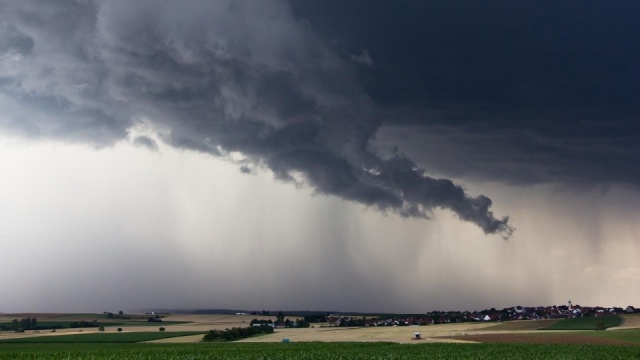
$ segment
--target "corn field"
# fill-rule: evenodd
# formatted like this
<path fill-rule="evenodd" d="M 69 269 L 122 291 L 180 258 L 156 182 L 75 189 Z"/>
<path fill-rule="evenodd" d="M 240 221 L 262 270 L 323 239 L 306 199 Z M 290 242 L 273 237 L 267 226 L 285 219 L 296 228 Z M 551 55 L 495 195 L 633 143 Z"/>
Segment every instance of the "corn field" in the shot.
<path fill-rule="evenodd" d="M 263 344 L 250 343 L 220 343 L 216 344 L 185 344 L 181 345 L 137 344 L 0 344 L 0 360 L 9 359 L 77 359 L 81 360 L 144 359 L 164 359 L 187 360 L 214 359 L 306 359 L 311 360 L 330 359 L 378 359 L 382 360 L 405 359 L 627 359 L 640 358 L 640 346 L 561 345 L 487 344 L 414 344 L 376 343 L 270 343 Z"/>

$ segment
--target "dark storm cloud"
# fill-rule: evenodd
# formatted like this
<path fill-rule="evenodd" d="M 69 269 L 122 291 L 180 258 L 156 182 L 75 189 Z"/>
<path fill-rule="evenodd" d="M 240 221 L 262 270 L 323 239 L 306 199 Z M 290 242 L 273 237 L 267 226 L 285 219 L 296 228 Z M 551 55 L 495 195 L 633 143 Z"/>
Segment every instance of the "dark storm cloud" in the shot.
<path fill-rule="evenodd" d="M 628 134 L 617 136 L 610 135 L 611 129 L 603 129 L 602 134 L 595 134 L 588 136 L 579 136 L 579 125 L 575 135 L 564 137 L 555 136 L 548 132 L 538 133 L 531 129 L 520 129 L 504 128 L 488 129 L 483 127 L 467 126 L 406 124 L 399 126 L 389 127 L 378 134 L 377 145 L 386 148 L 396 145 L 399 138 L 404 138 L 402 149 L 419 164 L 427 164 L 429 168 L 458 177 L 472 177 L 485 181 L 500 180 L 514 184 L 558 183 L 590 188 L 595 185 L 624 184 L 637 187 L 640 176 L 640 170 L 634 165 L 640 156 L 640 147 L 637 142 L 635 125 L 630 124 L 627 128 Z"/>
<path fill-rule="evenodd" d="M 12 111 L 0 119 L 5 128 L 33 136 L 57 138 L 105 145 L 126 137 L 130 129 L 144 122 L 170 144 L 222 156 L 237 152 L 243 155 L 241 171 L 250 171 L 254 166 L 270 168 L 278 178 L 288 181 L 303 181 L 319 192 L 358 202 L 385 211 L 394 211 L 404 216 L 428 217 L 434 208 L 450 209 L 462 219 L 476 224 L 486 233 L 497 233 L 507 238 L 512 231 L 507 218 L 496 219 L 490 210 L 491 200 L 484 196 L 472 197 L 450 180 L 431 178 L 404 155 L 396 153 L 383 157 L 372 150 L 370 142 L 383 122 L 380 109 L 363 90 L 355 67 L 375 70 L 377 66 L 366 47 L 353 52 L 353 58 L 342 59 L 318 37 L 308 22 L 295 20 L 286 3 L 254 1 L 216 1 L 162 2 L 157 1 L 111 2 L 71 1 L 50 3 L 24 2 L 2 6 L 1 26 L 12 30 L 1 36 L 3 78 L 0 101 Z M 150 137 L 137 137 L 135 143 L 153 147 Z"/>
<path fill-rule="evenodd" d="M 637 165 L 640 155 L 637 139 L 640 132 L 640 4 L 627 1 L 497 1 L 481 2 L 469 0 L 405 2 L 370 1 L 365 5 L 356 0 L 295 1 L 291 2 L 297 17 L 309 21 L 313 29 L 333 45 L 333 49 L 346 60 L 365 48 L 375 61 L 375 70 L 360 68 L 359 77 L 372 99 L 387 111 L 384 125 L 397 135 L 393 140 L 402 139 L 405 134 L 425 133 L 422 144 L 411 143 L 401 146 L 420 161 L 446 173 L 519 183 L 549 182 L 618 183 L 639 185 Z M 441 147 L 436 147 L 433 140 L 441 134 L 445 137 L 436 141 Z"/>
<path fill-rule="evenodd" d="M 89 141 L 96 146 L 106 146 L 125 136 L 127 128 L 133 125 L 122 106 L 105 93 L 102 85 L 107 70 L 103 64 L 93 57 L 96 49 L 92 45 L 95 29 L 95 14 L 91 7 L 72 2 L 21 2 L 17 4 L 0 4 L 0 27 L 3 31 L 0 37 L 0 102 L 3 106 L 3 114 L 0 123 L 6 130 L 30 136 L 85 142 Z"/>

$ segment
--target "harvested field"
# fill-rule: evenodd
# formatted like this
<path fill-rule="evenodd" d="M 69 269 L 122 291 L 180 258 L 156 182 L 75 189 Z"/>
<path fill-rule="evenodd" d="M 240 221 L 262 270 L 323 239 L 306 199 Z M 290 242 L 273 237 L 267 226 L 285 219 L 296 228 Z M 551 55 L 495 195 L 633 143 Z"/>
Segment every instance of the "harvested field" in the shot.
<path fill-rule="evenodd" d="M 296 329 L 276 329 L 275 333 L 244 339 L 238 342 L 281 342 L 285 338 L 293 342 L 312 342 L 316 341 L 327 342 L 375 342 L 380 341 L 402 343 L 455 342 L 460 342 L 444 339 L 431 339 L 435 336 L 452 336 L 469 332 L 476 332 L 481 331 L 485 328 L 494 325 L 489 323 L 464 323 L 462 324 L 448 324 L 424 326 L 377 327 L 355 328 L 331 327 L 321 327 L 314 323 L 314 328 Z M 166 326 L 167 331 L 196 331 L 229 328 L 233 326 L 246 327 L 251 320 L 244 320 L 244 323 L 233 322 L 228 318 L 223 317 L 215 319 L 202 317 L 197 320 L 204 322 L 196 322 L 189 324 L 170 326 Z M 155 342 L 199 342 L 202 337 L 192 337 L 176 338 L 154 341 Z M 411 340 L 415 332 L 420 332 L 424 340 Z M 179 317 L 170 320 L 195 320 L 195 317 Z M 134 326 L 125 329 L 137 330 Z M 249 318 L 256 318 L 254 315 Z"/>
<path fill-rule="evenodd" d="M 623 323 L 619 326 L 614 329 L 631 329 L 640 328 L 640 314 L 633 314 L 631 315 L 621 315 L 619 316 L 623 319 Z"/>
<path fill-rule="evenodd" d="M 207 326 L 207 330 L 215 329 L 224 330 L 225 328 L 240 327 L 248 327 L 252 319 L 265 320 L 274 320 L 275 316 L 243 315 L 206 314 L 180 314 L 176 315 L 170 315 L 161 319 L 164 321 L 175 321 L 190 322 L 187 324 L 182 324 L 181 326 L 191 327 L 192 326 Z"/>
<path fill-rule="evenodd" d="M 424 326 L 404 326 L 351 328 L 333 327 L 298 329 L 277 329 L 276 333 L 257 337 L 244 339 L 240 342 L 280 342 L 286 338 L 293 342 L 311 342 L 315 341 L 324 342 L 385 342 L 408 343 L 449 342 L 462 342 L 467 340 L 454 339 L 434 338 L 436 336 L 453 336 L 470 332 L 480 331 L 494 324 L 478 323 L 463 323 L 461 324 L 448 324 Z M 411 340 L 415 332 L 421 332 L 422 340 Z"/>
<path fill-rule="evenodd" d="M 184 336 L 153 340 L 149 341 L 146 341 L 146 343 L 156 343 L 175 344 L 196 343 L 201 342 L 204 335 L 202 333 L 198 335 Z"/>

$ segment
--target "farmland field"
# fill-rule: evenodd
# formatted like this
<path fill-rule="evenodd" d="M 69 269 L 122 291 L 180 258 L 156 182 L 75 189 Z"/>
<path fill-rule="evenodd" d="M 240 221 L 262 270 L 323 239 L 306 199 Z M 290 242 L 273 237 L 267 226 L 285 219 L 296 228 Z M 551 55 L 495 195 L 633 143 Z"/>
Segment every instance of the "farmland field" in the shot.
<path fill-rule="evenodd" d="M 159 326 L 176 325 L 189 323 L 189 321 L 166 321 L 152 322 L 148 321 L 149 315 L 136 315 L 135 318 L 107 318 L 105 314 L 34 314 L 26 313 L 24 314 L 14 314 L 10 316 L 0 316 L 0 327 L 4 326 L 10 329 L 13 319 L 19 320 L 23 318 L 38 318 L 37 325 L 38 330 L 53 329 L 81 328 L 86 329 L 93 327 L 106 326 L 150 326 L 155 327 Z M 81 321 L 86 323 L 82 325 L 77 325 Z M 75 327 L 72 323 L 76 323 Z"/>
<path fill-rule="evenodd" d="M 135 343 L 154 340 L 176 337 L 199 335 L 202 337 L 204 334 L 200 332 L 129 332 L 107 333 L 98 333 L 77 334 L 58 336 L 44 336 L 28 337 L 0 340 L 0 346 L 7 343 L 37 344 L 38 343 L 71 343 L 75 344 L 80 343 Z"/>
<path fill-rule="evenodd" d="M 0 346 L 0 359 L 97 359 L 190 359 L 194 360 L 205 359 L 370 359 L 447 359 L 455 358 L 496 359 L 626 359 L 640 357 L 640 347 L 612 346 L 548 345 L 492 344 L 422 344 L 418 345 L 387 343 L 290 343 L 286 344 L 264 343 L 221 343 L 215 344 L 163 345 L 137 344 L 84 344 L 71 346 L 64 344 L 36 344 L 28 346 L 21 344 L 9 344 Z"/>
<path fill-rule="evenodd" d="M 595 332 L 589 332 L 590 337 L 591 336 L 605 338 L 621 340 L 622 341 L 632 342 L 640 344 L 640 330 L 636 329 L 625 329 L 617 331 Z"/>
<path fill-rule="evenodd" d="M 597 323 L 603 323 L 605 328 L 615 327 L 619 325 L 621 321 L 620 317 L 613 315 L 612 316 L 592 317 L 581 317 L 568 319 L 564 319 L 556 323 L 544 328 L 543 330 L 595 330 Z"/>
<path fill-rule="evenodd" d="M 627 314 L 625 315 L 621 315 L 622 320 L 623 319 L 622 323 L 617 328 L 626 329 L 640 328 L 640 314 Z"/>
<path fill-rule="evenodd" d="M 542 329 L 553 325 L 562 320 L 556 319 L 558 320 L 518 320 L 502 322 L 494 326 L 488 327 L 487 330 L 508 331 L 536 330 Z"/>
<path fill-rule="evenodd" d="M 72 328 L 73 321 L 51 321 L 45 320 L 47 321 L 39 321 L 36 326 L 40 329 L 51 329 Z M 91 322 L 87 325 L 91 326 L 84 326 L 80 327 L 75 325 L 75 328 L 83 328 L 98 327 L 102 325 L 105 326 L 110 326 L 123 325 L 123 322 Z M 0 326 L 11 327 L 12 323 L 10 322 L 0 322 Z"/>
<path fill-rule="evenodd" d="M 203 333 L 212 329 L 222 330 L 233 327 L 246 327 L 254 317 L 267 320 L 275 318 L 246 315 L 200 315 L 170 315 L 154 325 L 165 327 L 166 331 L 161 332 L 148 326 L 144 320 L 121 325 L 123 332 L 117 332 L 117 326 L 107 326 L 102 333 L 97 328 L 83 329 L 64 329 L 53 332 L 28 331 L 24 333 L 0 332 L 0 359 L 169 359 L 298 359 L 446 359 L 450 358 L 553 359 L 640 358 L 640 324 L 633 315 L 625 316 L 624 330 L 614 327 L 606 331 L 543 331 L 538 329 L 560 324 L 564 320 L 517 321 L 498 324 L 490 322 L 460 323 L 420 326 L 363 327 L 355 328 L 322 326 L 316 323 L 313 328 L 297 329 L 277 329 L 275 333 L 228 343 L 200 343 Z M 38 317 L 44 321 L 102 319 L 94 314 Z M 411 340 L 415 332 L 421 332 L 421 340 Z M 288 339 L 290 343 L 283 343 L 283 339 Z"/>

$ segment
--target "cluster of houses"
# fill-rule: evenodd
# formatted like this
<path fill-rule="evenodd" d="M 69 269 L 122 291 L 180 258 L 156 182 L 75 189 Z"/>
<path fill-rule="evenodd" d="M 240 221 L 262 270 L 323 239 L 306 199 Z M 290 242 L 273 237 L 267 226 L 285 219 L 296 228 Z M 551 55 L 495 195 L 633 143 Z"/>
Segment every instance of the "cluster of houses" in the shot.
<path fill-rule="evenodd" d="M 327 320 L 330 326 L 408 326 L 442 324 L 447 323 L 503 321 L 520 320 L 533 320 L 567 318 L 587 316 L 599 316 L 618 315 L 635 313 L 640 311 L 631 306 L 625 308 L 615 307 L 608 308 L 604 307 L 583 307 L 579 305 L 573 305 L 570 301 L 568 305 L 552 306 L 526 307 L 518 306 L 506 308 L 499 310 L 493 309 L 470 312 L 453 311 L 443 312 L 435 311 L 422 315 L 379 317 L 369 319 L 350 316 L 328 315 Z"/>

